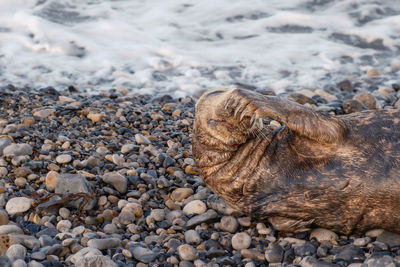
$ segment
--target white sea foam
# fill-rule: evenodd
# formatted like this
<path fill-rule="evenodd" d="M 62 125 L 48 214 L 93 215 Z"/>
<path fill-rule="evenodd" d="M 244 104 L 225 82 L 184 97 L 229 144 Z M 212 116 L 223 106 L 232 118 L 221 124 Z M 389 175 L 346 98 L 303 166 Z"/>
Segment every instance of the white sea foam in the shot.
<path fill-rule="evenodd" d="M 20 86 L 28 85 L 34 87 L 54 86 L 58 89 L 65 89 L 68 85 L 95 90 L 104 90 L 121 87 L 144 93 L 161 94 L 167 93 L 176 96 L 191 94 L 203 89 L 245 83 L 261 88 L 268 88 L 280 91 L 305 87 L 315 88 L 334 83 L 344 79 L 362 75 L 367 68 L 376 67 L 393 81 L 399 73 L 388 67 L 394 58 L 399 56 L 400 40 L 400 0 L 344 0 L 340 1 L 328 0 L 237 0 L 204 0 L 200 1 L 176 0 L 134 0 L 104 1 L 98 0 L 1 0 L 0 5 L 0 85 L 10 83 Z"/>

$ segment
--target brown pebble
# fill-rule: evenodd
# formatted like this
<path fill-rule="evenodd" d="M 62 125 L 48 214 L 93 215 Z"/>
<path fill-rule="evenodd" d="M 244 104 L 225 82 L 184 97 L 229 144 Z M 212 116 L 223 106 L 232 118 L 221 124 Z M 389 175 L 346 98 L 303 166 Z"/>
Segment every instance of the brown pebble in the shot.
<path fill-rule="evenodd" d="M 119 198 L 115 196 L 111 195 L 109 197 L 108 195 L 108 200 L 113 204 L 119 201 Z"/>
<path fill-rule="evenodd" d="M 193 189 L 189 188 L 176 188 L 171 194 L 171 199 L 175 201 L 181 201 L 185 199 L 194 193 Z"/>
<path fill-rule="evenodd" d="M 367 71 L 367 75 L 371 77 L 379 76 L 379 74 L 378 70 L 374 69 L 371 69 Z"/>
<path fill-rule="evenodd" d="M 169 199 L 170 200 L 166 200 L 165 203 L 165 204 L 169 209 L 174 210 L 180 210 L 181 208 L 182 207 L 178 205 L 173 201 Z"/>
<path fill-rule="evenodd" d="M 22 177 L 19 177 L 15 179 L 15 182 L 14 180 L 15 185 L 20 186 L 27 184 L 27 180 L 26 179 Z"/>
<path fill-rule="evenodd" d="M 1 209 L 0 212 L 0 225 L 7 225 L 9 223 L 9 219 L 8 214 L 4 209 Z"/>
<path fill-rule="evenodd" d="M 25 117 L 22 121 L 23 124 L 29 127 L 30 126 L 34 124 L 35 123 L 35 119 L 32 117 Z"/>
<path fill-rule="evenodd" d="M 376 105 L 377 103 L 376 98 L 372 95 L 366 92 L 362 92 L 357 94 L 352 98 L 355 100 L 357 100 L 364 104 L 364 105 L 370 109 L 376 109 Z"/>
<path fill-rule="evenodd" d="M 47 167 L 48 170 L 51 171 L 59 171 L 60 169 L 61 168 L 57 165 L 53 163 L 50 163 Z"/>
<path fill-rule="evenodd" d="M 189 165 L 185 167 L 185 173 L 188 174 L 194 175 L 198 175 L 199 173 L 195 167 L 191 165 Z"/>

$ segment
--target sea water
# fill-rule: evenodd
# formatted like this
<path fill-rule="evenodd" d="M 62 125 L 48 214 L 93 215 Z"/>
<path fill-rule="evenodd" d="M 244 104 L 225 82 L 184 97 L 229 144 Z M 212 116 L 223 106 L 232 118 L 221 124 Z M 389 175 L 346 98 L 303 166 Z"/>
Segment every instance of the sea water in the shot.
<path fill-rule="evenodd" d="M 148 94 L 168 94 L 177 97 L 194 94 L 202 90 L 241 83 L 261 89 L 270 89 L 280 92 L 302 88 L 324 88 L 345 79 L 357 79 L 372 68 L 377 68 L 388 84 L 398 79 L 400 66 L 400 0 L 204 0 L 198 1 L 180 0 L 0 0 L 0 85 L 11 84 L 36 88 L 51 86 L 62 91 L 70 85 L 96 92 L 113 88 L 120 88 Z"/>

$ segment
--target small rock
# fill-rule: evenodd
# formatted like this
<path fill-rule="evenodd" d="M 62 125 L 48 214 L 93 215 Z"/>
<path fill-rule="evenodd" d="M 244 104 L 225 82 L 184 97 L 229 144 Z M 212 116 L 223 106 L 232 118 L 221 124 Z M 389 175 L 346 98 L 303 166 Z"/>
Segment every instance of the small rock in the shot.
<path fill-rule="evenodd" d="M 239 224 L 236 219 L 232 216 L 223 216 L 219 224 L 219 229 L 226 232 L 235 233 L 238 228 Z"/>
<path fill-rule="evenodd" d="M 133 144 L 126 144 L 121 147 L 121 152 L 122 154 L 126 154 L 133 150 L 136 146 Z"/>
<path fill-rule="evenodd" d="M 294 249 L 295 254 L 302 257 L 314 255 L 317 251 L 316 247 L 310 242 L 305 242 L 302 244 L 298 245 L 294 245 L 292 246 Z"/>
<path fill-rule="evenodd" d="M 325 229 L 321 228 L 317 228 L 312 231 L 310 235 L 310 239 L 314 238 L 319 242 L 321 243 L 323 241 L 328 241 L 330 242 L 338 240 L 338 235 L 332 231 Z"/>
<path fill-rule="evenodd" d="M 239 224 L 242 226 L 247 227 L 251 226 L 251 217 L 247 216 L 245 217 L 241 217 L 237 219 Z"/>
<path fill-rule="evenodd" d="M 378 76 L 380 75 L 378 70 L 371 68 L 373 69 L 368 70 L 367 72 L 367 76 L 374 77 Z"/>
<path fill-rule="evenodd" d="M 236 250 L 240 251 L 242 249 L 246 249 L 250 247 L 251 242 L 251 238 L 247 233 L 243 232 L 235 234 L 232 238 L 232 247 Z"/>
<path fill-rule="evenodd" d="M 31 207 L 32 201 L 33 200 L 25 197 L 14 197 L 7 202 L 6 207 L 6 212 L 7 210 L 8 214 L 13 215 L 18 213 L 22 213 L 30 209 Z"/>
<path fill-rule="evenodd" d="M 103 117 L 102 114 L 98 113 L 89 113 L 87 116 L 88 120 L 89 119 L 94 123 L 99 122 L 102 118 Z"/>
<path fill-rule="evenodd" d="M 0 235 L 11 234 L 11 233 L 22 234 L 23 232 L 21 228 L 15 225 L 1 225 L 0 228 Z"/>
<path fill-rule="evenodd" d="M 141 246 L 133 246 L 130 250 L 134 258 L 138 260 L 139 261 L 146 263 L 152 262 L 156 257 L 157 255 L 151 251 L 151 250 Z"/>
<path fill-rule="evenodd" d="M 78 259 L 75 264 L 75 267 L 118 267 L 118 263 L 117 265 L 113 260 L 112 261 L 109 257 L 101 255 L 92 255 L 94 256 L 89 256 Z"/>
<path fill-rule="evenodd" d="M 365 110 L 369 109 L 364 105 L 364 104 L 357 100 L 351 99 L 352 100 L 348 100 L 344 101 L 343 105 L 343 109 L 346 114 L 348 114 Z"/>
<path fill-rule="evenodd" d="M 75 264 L 78 260 L 85 257 L 89 257 L 97 255 L 103 255 L 101 251 L 95 248 L 87 247 L 85 247 L 69 257 L 68 259 L 73 263 Z"/>
<path fill-rule="evenodd" d="M 355 100 L 357 100 L 364 104 L 367 108 L 372 109 L 376 109 L 377 105 L 377 101 L 375 97 L 372 95 L 366 92 L 362 92 L 357 94 L 352 98 Z"/>
<path fill-rule="evenodd" d="M 10 260 L 14 261 L 18 259 L 24 259 L 27 251 L 25 247 L 19 244 L 14 244 L 9 247 L 6 253 L 6 257 L 7 255 L 10 259 Z"/>
<path fill-rule="evenodd" d="M 151 144 L 150 140 L 146 137 L 141 134 L 136 134 L 135 137 L 135 139 L 138 144 L 147 145 Z"/>
<path fill-rule="evenodd" d="M 128 182 L 126 177 L 117 172 L 111 172 L 104 174 L 102 178 L 104 182 L 110 184 L 121 193 L 123 194 L 126 193 L 127 187 Z"/>
<path fill-rule="evenodd" d="M 388 255 L 384 255 L 380 257 L 373 257 L 368 259 L 364 261 L 364 265 L 362 266 L 369 267 L 395 267 L 397 266 L 393 258 Z"/>
<path fill-rule="evenodd" d="M 8 171 L 6 167 L 0 167 L 0 177 L 6 177 L 8 175 Z"/>
<path fill-rule="evenodd" d="M 87 244 L 88 247 L 95 248 L 101 250 L 112 248 L 119 246 L 121 241 L 117 238 L 107 238 L 103 239 L 90 239 Z"/>
<path fill-rule="evenodd" d="M 382 229 L 372 229 L 374 230 L 370 230 L 365 233 L 365 236 L 372 238 L 374 238 L 378 236 L 384 232 L 386 230 Z"/>
<path fill-rule="evenodd" d="M 67 219 L 69 218 L 71 212 L 67 209 L 67 208 L 63 207 L 59 209 L 59 214 L 62 218 Z"/>
<path fill-rule="evenodd" d="M 186 224 L 187 227 L 190 228 L 199 224 L 211 221 L 218 217 L 218 213 L 211 209 L 206 212 L 202 214 L 192 217 Z"/>
<path fill-rule="evenodd" d="M 63 154 L 56 157 L 56 162 L 60 164 L 65 164 L 71 162 L 72 158 L 72 156 L 67 154 Z"/>
<path fill-rule="evenodd" d="M 60 232 L 69 232 L 70 228 L 72 227 L 72 223 L 68 220 L 60 220 L 57 224 L 56 229 Z"/>
<path fill-rule="evenodd" d="M 380 234 L 377 236 L 376 241 L 382 242 L 390 246 L 391 247 L 396 247 L 400 246 L 400 235 L 395 233 L 390 232 L 385 230 Z"/>
<path fill-rule="evenodd" d="M 240 252 L 243 258 L 252 259 L 259 261 L 265 261 L 265 259 L 264 254 L 259 251 L 256 249 L 242 249 Z"/>
<path fill-rule="evenodd" d="M 191 244 L 199 244 L 201 242 L 201 238 L 198 232 L 194 230 L 189 230 L 184 233 L 186 243 Z"/>
<path fill-rule="evenodd" d="M 17 259 L 17 260 L 13 262 L 11 267 L 27 267 L 27 265 L 23 259 Z"/>
<path fill-rule="evenodd" d="M 186 244 L 179 246 L 177 250 L 178 250 L 178 254 L 181 259 L 187 261 L 193 261 L 198 258 L 198 254 L 197 250 L 190 245 Z"/>
<path fill-rule="evenodd" d="M 328 263 L 322 260 L 317 259 L 311 256 L 306 256 L 299 263 L 301 267 L 332 267 L 337 266 Z"/>
<path fill-rule="evenodd" d="M 207 200 L 207 206 L 212 209 L 216 210 L 218 213 L 226 215 L 232 215 L 239 214 L 241 213 L 234 209 L 230 206 L 223 200 L 218 197 L 217 195 L 213 194 L 209 196 Z"/>
<path fill-rule="evenodd" d="M 9 223 L 9 219 L 8 214 L 4 209 L 0 209 L 0 225 L 7 225 Z"/>
<path fill-rule="evenodd" d="M 175 201 L 181 201 L 192 195 L 194 193 L 192 188 L 176 188 L 171 194 L 171 199 Z"/>
<path fill-rule="evenodd" d="M 353 91 L 353 87 L 350 81 L 348 80 L 344 80 L 340 82 L 337 85 L 338 88 L 343 91 L 351 92 Z"/>
<path fill-rule="evenodd" d="M 55 110 L 53 109 L 47 108 L 49 109 L 44 109 L 35 111 L 33 112 L 33 116 L 43 119 L 49 117 L 49 116 L 53 116 L 55 114 Z"/>
<path fill-rule="evenodd" d="M 265 257 L 268 262 L 273 263 L 277 263 L 281 262 L 284 254 L 284 252 L 283 248 L 279 245 L 275 243 L 270 243 L 268 247 L 265 252 Z"/>
<path fill-rule="evenodd" d="M 257 223 L 256 228 L 259 234 L 268 235 L 272 232 L 272 229 L 268 227 L 266 227 L 264 223 Z"/>
<path fill-rule="evenodd" d="M 28 264 L 28 267 L 44 267 L 44 265 L 34 260 L 32 262 L 31 260 Z"/>
<path fill-rule="evenodd" d="M 203 214 L 207 209 L 206 204 L 200 200 L 194 200 L 192 201 L 191 201 L 184 206 L 183 211 L 186 214 L 196 214 L 194 215 Z"/>
<path fill-rule="evenodd" d="M 33 152 L 32 148 L 30 145 L 26 144 L 12 144 L 4 148 L 3 153 L 4 156 L 7 157 L 11 157 L 24 156 L 31 155 Z"/>
<path fill-rule="evenodd" d="M 314 92 L 323 98 L 327 99 L 328 100 L 333 101 L 337 100 L 337 97 L 329 93 L 324 90 L 320 89 L 316 89 L 318 90 L 314 90 L 316 91 Z"/>
<path fill-rule="evenodd" d="M 57 182 L 60 177 L 60 174 L 54 171 L 50 171 L 46 176 L 45 181 L 46 189 L 51 192 L 53 192 L 55 189 Z"/>
<path fill-rule="evenodd" d="M 11 140 L 9 139 L 11 138 L 5 137 L 0 137 L 0 156 L 4 155 L 3 154 L 4 149 L 8 146 L 12 144 Z"/>
<path fill-rule="evenodd" d="M 369 243 L 371 242 L 371 238 L 369 237 L 365 237 L 363 238 L 358 238 L 354 239 L 353 245 L 354 244 L 356 246 L 365 246 Z"/>

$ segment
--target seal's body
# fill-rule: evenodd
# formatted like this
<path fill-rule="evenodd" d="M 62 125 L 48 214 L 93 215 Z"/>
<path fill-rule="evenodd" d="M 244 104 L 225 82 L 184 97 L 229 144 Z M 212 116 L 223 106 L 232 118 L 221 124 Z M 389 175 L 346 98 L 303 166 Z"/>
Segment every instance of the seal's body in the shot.
<path fill-rule="evenodd" d="M 196 115 L 193 138 L 193 154 L 201 176 L 207 185 L 217 194 L 234 207 L 259 217 L 266 217 L 278 230 L 299 231 L 312 224 L 346 234 L 353 232 L 362 232 L 374 228 L 382 228 L 400 233 L 400 112 L 396 110 L 385 110 L 367 111 L 341 116 L 332 117 L 320 114 L 298 104 L 277 97 L 267 96 L 241 89 L 224 88 L 207 92 L 200 98 L 196 106 Z M 279 122 L 284 126 L 277 128 L 270 126 L 256 127 L 263 116 Z"/>

